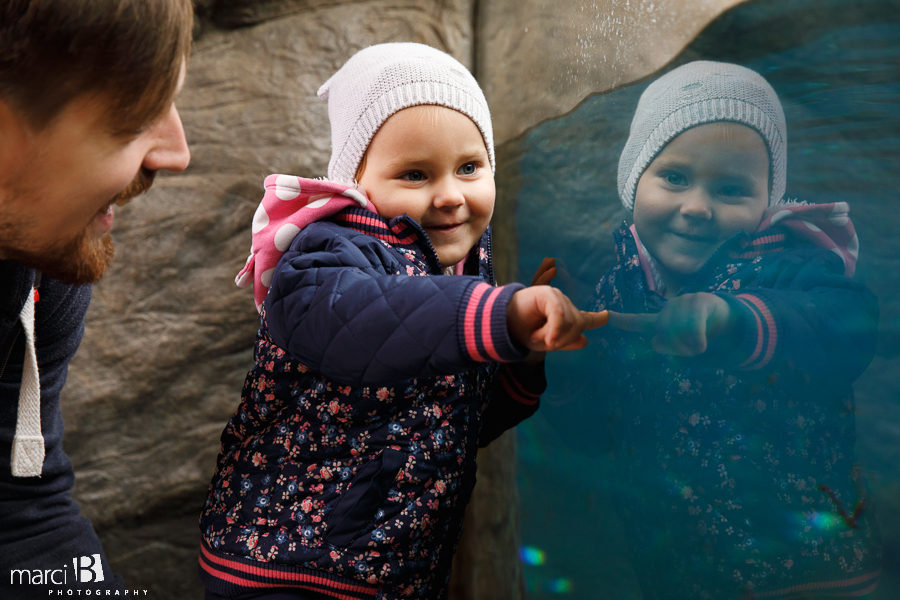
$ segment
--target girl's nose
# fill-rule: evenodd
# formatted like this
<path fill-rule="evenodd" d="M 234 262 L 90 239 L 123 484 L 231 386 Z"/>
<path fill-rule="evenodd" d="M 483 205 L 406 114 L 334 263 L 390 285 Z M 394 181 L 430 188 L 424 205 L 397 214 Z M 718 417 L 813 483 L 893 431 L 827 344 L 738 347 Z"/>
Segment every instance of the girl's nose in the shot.
<path fill-rule="evenodd" d="M 434 191 L 433 200 L 433 205 L 437 208 L 454 208 L 465 204 L 465 197 L 459 184 L 451 177 L 446 177 L 437 181 Z"/>
<path fill-rule="evenodd" d="M 145 133 L 153 137 L 153 145 L 144 157 L 143 166 L 147 169 L 154 171 L 163 169 L 171 171 L 182 171 L 188 166 L 190 159 L 190 154 L 180 116 L 173 103 L 166 114 Z"/>
<path fill-rule="evenodd" d="M 711 200 L 708 194 L 702 188 L 696 188 L 684 194 L 681 206 L 681 214 L 687 216 L 698 219 L 710 219 L 712 215 L 711 206 Z"/>

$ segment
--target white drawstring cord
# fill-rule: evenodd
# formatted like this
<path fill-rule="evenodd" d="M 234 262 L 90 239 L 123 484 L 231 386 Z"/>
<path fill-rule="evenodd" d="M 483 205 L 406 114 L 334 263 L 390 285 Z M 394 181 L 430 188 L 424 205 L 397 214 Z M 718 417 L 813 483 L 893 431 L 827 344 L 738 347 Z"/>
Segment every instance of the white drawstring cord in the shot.
<path fill-rule="evenodd" d="M 16 429 L 12 447 L 11 468 L 14 477 L 39 477 L 42 472 L 45 452 L 41 426 L 40 383 L 35 348 L 34 327 L 35 317 L 34 313 L 35 305 L 34 290 L 31 290 L 20 314 L 25 336 L 25 348 L 23 369 L 19 397 Z"/>

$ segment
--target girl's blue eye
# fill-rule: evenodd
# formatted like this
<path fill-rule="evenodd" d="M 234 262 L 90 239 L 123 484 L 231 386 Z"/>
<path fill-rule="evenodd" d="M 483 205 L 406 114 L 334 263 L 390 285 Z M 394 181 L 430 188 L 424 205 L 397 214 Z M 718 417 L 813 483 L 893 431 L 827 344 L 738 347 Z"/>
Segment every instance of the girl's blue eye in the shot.
<path fill-rule="evenodd" d="M 675 171 L 666 171 L 662 176 L 666 183 L 673 186 L 679 186 L 679 187 L 687 185 L 687 177 L 683 174 L 679 172 Z"/>
<path fill-rule="evenodd" d="M 466 163 L 460 167 L 458 172 L 463 175 L 472 175 L 476 172 L 478 167 L 476 163 L 472 162 L 468 162 L 470 163 Z"/>
<path fill-rule="evenodd" d="M 419 182 L 425 180 L 425 176 L 423 172 L 419 171 L 411 171 L 403 174 L 400 178 L 413 182 Z"/>
<path fill-rule="evenodd" d="M 719 188 L 718 195 L 726 197 L 742 197 L 750 195 L 742 186 L 738 185 L 726 185 Z"/>

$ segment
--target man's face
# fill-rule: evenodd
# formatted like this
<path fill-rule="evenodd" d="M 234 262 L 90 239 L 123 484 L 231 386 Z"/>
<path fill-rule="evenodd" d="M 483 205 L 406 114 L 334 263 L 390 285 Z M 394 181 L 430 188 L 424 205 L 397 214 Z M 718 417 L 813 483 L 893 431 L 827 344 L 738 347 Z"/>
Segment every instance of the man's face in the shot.
<path fill-rule="evenodd" d="M 157 169 L 180 171 L 187 167 L 190 156 L 180 118 L 174 103 L 141 130 L 127 136 L 112 133 L 109 113 L 104 103 L 90 97 L 75 99 L 45 128 L 35 133 L 20 120 L 17 125 L 5 124 L 15 134 L 0 141 L 0 258 L 13 260 L 38 269 L 50 276 L 71 283 L 86 283 L 99 279 L 112 259 L 112 242 L 109 234 L 114 220 L 114 204 L 121 204 L 149 188 Z"/>

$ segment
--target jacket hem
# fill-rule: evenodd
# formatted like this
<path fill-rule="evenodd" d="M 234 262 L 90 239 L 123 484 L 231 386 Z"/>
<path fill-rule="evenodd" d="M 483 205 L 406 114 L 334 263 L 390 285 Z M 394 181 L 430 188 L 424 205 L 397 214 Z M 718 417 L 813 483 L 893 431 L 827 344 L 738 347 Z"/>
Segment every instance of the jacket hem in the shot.
<path fill-rule="evenodd" d="M 873 593 L 878 586 L 882 569 L 877 569 L 870 572 L 835 580 L 809 582 L 775 590 L 754 592 L 752 598 L 767 599 L 784 599 L 806 597 L 810 593 L 816 593 L 828 598 L 858 598 Z"/>
<path fill-rule="evenodd" d="M 201 545 L 198 565 L 201 580 L 209 591 L 228 597 L 255 591 L 273 590 L 300 590 L 313 592 L 327 598 L 333 598 L 337 600 L 363 600 L 380 598 L 379 587 L 313 569 L 286 565 L 265 563 L 214 551 L 203 541 Z"/>

